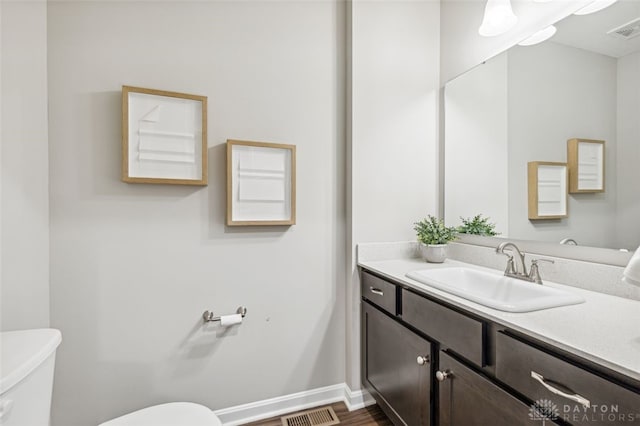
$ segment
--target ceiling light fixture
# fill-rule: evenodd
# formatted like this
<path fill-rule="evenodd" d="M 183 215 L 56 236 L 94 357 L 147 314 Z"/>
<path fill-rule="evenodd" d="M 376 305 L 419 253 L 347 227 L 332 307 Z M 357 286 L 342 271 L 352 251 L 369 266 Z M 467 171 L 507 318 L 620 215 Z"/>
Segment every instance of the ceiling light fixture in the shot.
<path fill-rule="evenodd" d="M 518 45 L 523 46 L 529 46 L 537 44 L 542 42 L 550 38 L 555 34 L 557 30 L 554 25 L 550 25 L 544 29 L 537 32 L 532 35 L 518 44 Z"/>
<path fill-rule="evenodd" d="M 574 11 L 574 15 L 585 15 L 597 12 L 606 8 L 617 2 L 617 0 L 595 0 L 584 7 L 575 12 Z"/>
<path fill-rule="evenodd" d="M 504 33 L 511 29 L 517 22 L 518 18 L 513 12 L 510 0 L 487 0 L 487 3 L 485 7 L 484 17 L 481 25 L 478 31 L 481 36 L 490 37 L 499 35 Z"/>

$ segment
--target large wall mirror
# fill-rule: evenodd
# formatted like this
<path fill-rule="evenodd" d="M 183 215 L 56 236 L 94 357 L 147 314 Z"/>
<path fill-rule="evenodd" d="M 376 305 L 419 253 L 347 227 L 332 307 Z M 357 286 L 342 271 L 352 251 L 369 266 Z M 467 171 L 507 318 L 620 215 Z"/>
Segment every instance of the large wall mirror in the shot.
<path fill-rule="evenodd" d="M 608 8 L 590 15 L 573 15 L 556 24 L 557 32 L 551 39 L 533 46 L 516 46 L 446 84 L 444 95 L 445 104 L 444 197 L 445 220 L 448 225 L 459 225 L 462 219 L 480 214 L 489 217 L 502 237 L 551 243 L 574 242 L 582 246 L 634 250 L 640 245 L 640 0 L 621 0 Z M 567 162 L 567 141 L 574 138 L 604 141 L 604 192 L 568 194 L 568 214 L 566 218 L 549 220 L 530 220 L 527 213 L 528 201 L 527 162 Z M 625 26 L 629 27 L 619 31 L 610 31 Z"/>

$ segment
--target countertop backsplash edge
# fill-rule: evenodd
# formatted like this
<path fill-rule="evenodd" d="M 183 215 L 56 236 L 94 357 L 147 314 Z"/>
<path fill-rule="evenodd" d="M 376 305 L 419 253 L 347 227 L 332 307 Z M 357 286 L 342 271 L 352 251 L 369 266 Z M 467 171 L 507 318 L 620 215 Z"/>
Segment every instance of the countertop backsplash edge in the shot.
<path fill-rule="evenodd" d="M 624 298 L 640 301 L 640 287 L 629 284 L 622 281 L 624 267 L 542 255 L 526 255 L 526 264 L 529 265 L 532 258 L 539 258 L 553 260 L 553 264 L 545 262 L 540 264 L 540 272 L 542 279 L 601 293 Z M 403 241 L 405 242 L 373 243 L 362 243 L 357 245 L 357 263 L 366 262 L 399 259 L 414 259 L 420 257 L 419 244 L 415 241 Z M 506 258 L 495 253 L 495 248 L 474 245 L 457 242 L 451 242 L 448 246 L 448 257 L 454 260 L 494 269 L 501 270 L 506 266 Z"/>

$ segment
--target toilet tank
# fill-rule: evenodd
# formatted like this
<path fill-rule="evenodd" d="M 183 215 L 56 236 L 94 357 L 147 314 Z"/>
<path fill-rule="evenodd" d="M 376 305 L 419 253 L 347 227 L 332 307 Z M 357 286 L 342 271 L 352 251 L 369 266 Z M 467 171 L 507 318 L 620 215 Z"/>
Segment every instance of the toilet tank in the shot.
<path fill-rule="evenodd" d="M 31 330 L 0 332 L 0 426 L 46 426 L 50 424 L 50 414 L 55 358 L 55 352 L 61 341 L 61 334 L 59 330 L 51 329 L 35 329 Z"/>

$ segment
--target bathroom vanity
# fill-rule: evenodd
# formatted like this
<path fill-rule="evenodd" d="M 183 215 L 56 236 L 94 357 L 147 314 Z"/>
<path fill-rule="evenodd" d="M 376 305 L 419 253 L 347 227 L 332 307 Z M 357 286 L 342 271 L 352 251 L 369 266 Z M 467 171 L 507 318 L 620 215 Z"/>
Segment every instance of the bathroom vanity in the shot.
<path fill-rule="evenodd" d="M 569 287 L 586 300 L 581 304 L 523 313 L 501 312 L 444 292 L 406 277 L 407 272 L 423 269 L 468 265 L 449 260 L 443 265 L 428 264 L 418 258 L 360 262 L 361 294 L 361 350 L 363 383 L 394 424 L 411 426 L 426 425 L 448 426 L 550 424 L 592 425 L 599 424 L 640 424 L 640 322 L 629 324 L 623 320 L 637 320 L 640 315 L 640 302 Z"/>

